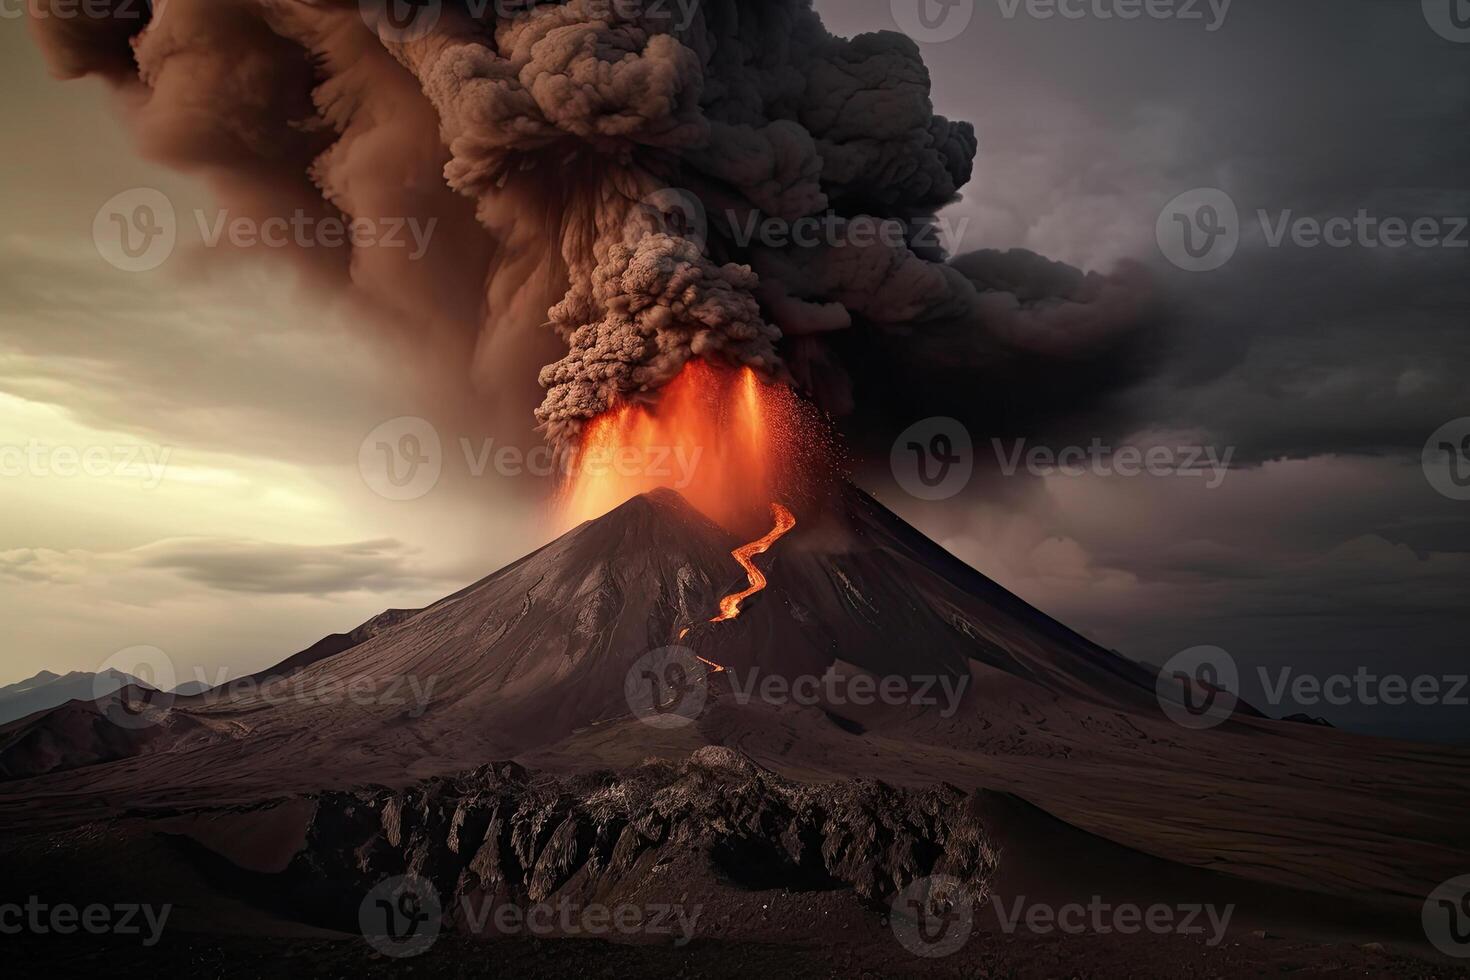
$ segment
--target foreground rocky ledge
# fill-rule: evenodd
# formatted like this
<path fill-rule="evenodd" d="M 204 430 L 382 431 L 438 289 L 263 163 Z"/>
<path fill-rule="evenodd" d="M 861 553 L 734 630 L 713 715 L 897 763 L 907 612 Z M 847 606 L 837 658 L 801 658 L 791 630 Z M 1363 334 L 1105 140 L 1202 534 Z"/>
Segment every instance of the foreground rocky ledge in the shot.
<path fill-rule="evenodd" d="M 655 878 L 665 899 L 733 890 L 847 891 L 871 903 L 885 902 L 915 880 L 936 874 L 960 880 L 976 897 L 983 896 L 998 860 L 974 802 L 953 786 L 910 792 L 868 780 L 807 786 L 783 779 L 730 749 L 708 746 L 677 766 L 655 761 L 623 773 L 600 773 L 561 779 L 503 762 L 397 791 L 370 789 L 319 796 L 303 847 L 286 872 L 304 887 L 331 891 L 338 902 L 364 894 L 387 876 L 412 875 L 432 883 L 448 910 L 494 905 L 647 898 Z M 447 919 L 465 931 L 464 918 Z"/>

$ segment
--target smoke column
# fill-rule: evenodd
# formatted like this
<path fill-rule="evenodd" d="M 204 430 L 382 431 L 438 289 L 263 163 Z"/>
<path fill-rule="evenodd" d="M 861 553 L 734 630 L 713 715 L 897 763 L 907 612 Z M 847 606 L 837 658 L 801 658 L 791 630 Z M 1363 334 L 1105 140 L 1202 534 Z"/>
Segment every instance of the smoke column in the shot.
<path fill-rule="evenodd" d="M 928 74 L 916 44 L 897 32 L 838 39 L 825 30 L 809 0 L 568 0 L 427 0 L 417 8 L 331 0 L 169 0 L 147 21 L 112 18 L 32 21 L 57 73 L 109 79 L 146 155 L 205 176 L 235 213 L 441 218 L 433 246 L 421 262 L 382 248 L 301 251 L 297 257 L 315 278 L 345 286 L 373 311 L 372 327 L 411 354 L 432 385 L 472 390 L 503 419 L 534 419 L 552 441 L 563 444 L 616 404 L 653 398 L 693 357 L 728 363 L 793 385 L 838 419 L 855 439 L 913 411 L 980 412 L 987 377 L 1003 388 L 1007 363 L 1113 373 L 1107 359 L 1135 342 L 1148 310 L 1148 287 L 1138 267 L 1090 275 L 1025 252 L 978 251 L 950 259 L 933 239 L 930 219 L 968 183 L 977 146 L 972 126 L 933 113 Z"/>

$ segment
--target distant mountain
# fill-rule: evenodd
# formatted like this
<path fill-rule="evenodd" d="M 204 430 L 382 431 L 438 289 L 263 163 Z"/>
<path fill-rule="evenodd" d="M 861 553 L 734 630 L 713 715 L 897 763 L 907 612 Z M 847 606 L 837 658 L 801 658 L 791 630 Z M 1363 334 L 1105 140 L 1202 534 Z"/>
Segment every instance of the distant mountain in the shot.
<path fill-rule="evenodd" d="M 42 670 L 34 676 L 7 686 L 0 687 L 0 698 L 8 697 L 12 695 L 26 692 L 32 690 L 56 680 L 60 679 L 60 675 L 48 670 Z"/>
<path fill-rule="evenodd" d="M 291 676 L 312 665 L 353 648 L 412 618 L 422 611 L 418 609 L 388 609 L 347 633 L 334 633 L 318 641 L 311 646 L 270 668 L 250 675 L 249 679 L 262 683 L 279 678 Z"/>
<path fill-rule="evenodd" d="M 176 729 L 166 724 L 162 731 L 146 725 L 118 727 L 98 722 L 123 704 L 125 712 L 158 712 L 164 718 L 172 705 L 197 706 L 230 697 L 232 683 L 217 686 L 200 679 L 185 681 L 167 693 L 116 670 L 102 673 L 75 672 L 62 676 L 43 670 L 35 676 L 0 689 L 0 744 L 46 770 L 63 769 L 129 757 L 181 734 L 199 735 L 198 726 L 186 722 Z M 255 687 L 294 676 L 306 668 L 345 652 L 418 615 L 419 609 L 388 609 L 347 633 L 332 634 L 275 666 L 240 679 Z M 0 777 L 12 775 L 0 760 Z"/>
<path fill-rule="evenodd" d="M 62 676 L 44 669 L 32 677 L 0 689 L 0 725 L 42 711 L 57 707 L 71 700 L 91 701 L 130 685 L 145 689 L 152 689 L 148 685 L 125 673 L 110 669 L 101 673 L 74 671 Z"/>

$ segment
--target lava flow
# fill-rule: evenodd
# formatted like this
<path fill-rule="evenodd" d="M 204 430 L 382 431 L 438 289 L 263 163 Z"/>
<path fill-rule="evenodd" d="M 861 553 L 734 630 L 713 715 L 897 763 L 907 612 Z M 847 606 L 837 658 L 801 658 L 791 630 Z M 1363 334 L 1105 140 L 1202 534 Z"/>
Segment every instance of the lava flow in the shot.
<path fill-rule="evenodd" d="M 767 551 L 796 525 L 796 520 L 791 511 L 780 503 L 771 503 L 771 511 L 775 524 L 771 531 L 762 537 L 733 551 L 732 555 L 745 570 L 749 581 L 749 587 L 743 591 L 731 594 L 722 599 L 719 605 L 720 615 L 712 619 L 712 624 L 734 619 L 740 615 L 741 605 L 746 599 L 765 589 L 768 583 L 766 576 L 754 564 L 753 558 Z"/>

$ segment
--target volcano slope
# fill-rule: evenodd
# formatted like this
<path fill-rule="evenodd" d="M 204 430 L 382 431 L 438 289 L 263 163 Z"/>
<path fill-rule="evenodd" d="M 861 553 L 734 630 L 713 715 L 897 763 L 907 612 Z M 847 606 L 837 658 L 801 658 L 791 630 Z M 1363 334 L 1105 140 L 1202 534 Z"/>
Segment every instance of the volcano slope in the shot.
<path fill-rule="evenodd" d="M 89 757 L 117 708 L 77 702 L 0 727 L 0 825 L 31 840 L 118 818 L 162 819 L 298 799 L 319 810 L 324 794 L 372 784 L 395 791 L 505 759 L 558 778 L 685 759 L 705 746 L 722 746 L 783 779 L 809 786 L 862 778 L 917 792 L 944 785 L 1009 801 L 1013 877 L 1019 860 L 1054 868 L 1051 880 L 1026 887 L 1117 888 L 1140 868 L 1154 881 L 1185 873 L 1271 890 L 1257 905 L 1301 918 L 1304 892 L 1331 895 L 1343 916 L 1310 924 L 1316 935 L 1354 935 L 1365 920 L 1389 938 L 1414 932 L 1425 895 L 1460 868 L 1467 853 L 1465 751 L 1369 738 L 1266 719 L 1244 707 L 1217 729 L 1193 732 L 1169 722 L 1157 705 L 1152 675 L 1060 625 L 959 561 L 865 494 L 847 486 L 824 503 L 798 509 L 798 526 L 759 560 L 770 581 L 732 621 L 711 623 L 721 597 L 746 585 L 730 551 L 740 543 L 669 490 L 638 497 L 468 588 L 416 613 L 398 612 L 335 653 L 295 658 L 271 672 L 277 686 L 224 687 L 198 696 L 130 705 L 133 732 Z M 683 679 L 639 704 L 640 685 L 672 655 L 685 669 Z M 299 826 L 279 835 L 288 854 L 306 838 Z"/>

